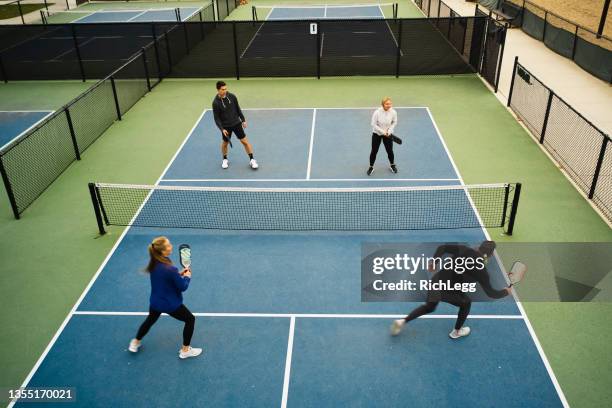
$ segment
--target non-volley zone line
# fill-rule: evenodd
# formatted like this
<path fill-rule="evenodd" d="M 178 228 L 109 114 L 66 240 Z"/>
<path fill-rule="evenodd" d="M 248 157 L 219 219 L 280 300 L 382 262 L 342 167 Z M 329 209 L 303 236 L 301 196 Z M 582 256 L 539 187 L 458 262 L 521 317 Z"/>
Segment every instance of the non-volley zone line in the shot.
<path fill-rule="evenodd" d="M 213 313 L 203 312 L 192 312 L 194 316 L 201 317 L 236 317 L 259 318 L 302 318 L 325 319 L 397 319 L 405 317 L 405 314 L 398 315 L 392 314 L 315 314 L 307 313 L 303 314 L 297 313 L 225 313 L 217 312 Z M 147 316 L 148 312 L 96 311 L 75 311 L 73 315 L 98 316 Z M 467 319 L 496 319 L 505 320 L 509 319 L 524 320 L 523 316 L 519 314 L 513 315 L 498 315 L 478 314 L 476 315 L 469 315 Z M 422 319 L 457 319 L 457 314 L 429 314 L 418 317 Z"/>
<path fill-rule="evenodd" d="M 337 179 L 331 178 L 327 179 L 309 178 L 296 178 L 274 179 L 239 179 L 219 178 L 217 179 L 163 179 L 162 182 L 175 182 L 179 183 L 184 182 L 348 182 L 371 181 L 431 181 L 444 181 L 457 182 L 461 179 L 455 178 L 351 178 Z"/>

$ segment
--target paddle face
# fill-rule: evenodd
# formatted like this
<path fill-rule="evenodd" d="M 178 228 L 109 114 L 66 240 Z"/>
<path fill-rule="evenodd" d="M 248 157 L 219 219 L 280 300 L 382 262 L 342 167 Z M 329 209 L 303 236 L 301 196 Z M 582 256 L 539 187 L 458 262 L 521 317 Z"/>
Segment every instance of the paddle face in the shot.
<path fill-rule="evenodd" d="M 181 244 L 179 247 L 179 258 L 181 266 L 185 268 L 189 268 L 191 265 L 191 249 L 189 245 L 187 244 Z"/>
<path fill-rule="evenodd" d="M 403 143 L 402 139 L 392 134 L 390 136 L 393 142 L 394 142 L 400 145 Z"/>
<path fill-rule="evenodd" d="M 517 262 L 514 262 L 510 271 L 508 274 L 509 279 L 512 285 L 516 284 L 522 280 L 527 270 L 527 266 L 523 263 L 519 261 L 515 261 Z"/>

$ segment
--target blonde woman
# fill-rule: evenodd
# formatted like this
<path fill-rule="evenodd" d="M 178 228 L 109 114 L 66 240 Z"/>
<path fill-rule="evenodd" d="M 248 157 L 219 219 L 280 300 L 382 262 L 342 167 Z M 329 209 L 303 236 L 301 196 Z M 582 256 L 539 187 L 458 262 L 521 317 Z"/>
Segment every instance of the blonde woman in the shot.
<path fill-rule="evenodd" d="M 388 97 L 384 97 L 381 102 L 381 107 L 375 110 L 372 116 L 371 125 L 373 130 L 372 137 L 372 145 L 369 160 L 369 167 L 366 174 L 369 176 L 374 172 L 374 165 L 381 142 L 383 143 L 389 160 L 391 173 L 398 173 L 398 169 L 394 162 L 393 143 L 391 137 L 397 124 L 397 113 L 392 107 L 392 100 Z"/>
<path fill-rule="evenodd" d="M 202 354 L 202 348 L 192 348 L 190 344 L 195 325 L 195 317 L 183 303 L 182 292 L 187 291 L 191 278 L 191 272 L 189 268 L 179 271 L 172 263 L 169 257 L 172 252 L 173 246 L 167 237 L 156 237 L 148 247 L 150 258 L 148 266 L 145 270 L 149 273 L 151 282 L 151 289 L 149 315 L 140 327 L 135 338 L 129 343 L 129 351 L 136 353 L 141 345 L 141 341 L 158 319 L 162 313 L 166 313 L 176 319 L 184 322 L 183 337 L 183 344 L 179 352 L 179 358 L 184 359 Z"/>

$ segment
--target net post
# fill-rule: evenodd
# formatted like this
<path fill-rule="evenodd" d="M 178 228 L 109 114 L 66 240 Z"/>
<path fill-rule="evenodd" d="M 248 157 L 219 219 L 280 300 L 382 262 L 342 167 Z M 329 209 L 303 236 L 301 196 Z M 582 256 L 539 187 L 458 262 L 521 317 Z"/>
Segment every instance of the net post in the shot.
<path fill-rule="evenodd" d="M 553 94 L 552 90 L 549 89 L 549 94 L 545 115 L 541 132 L 541 135 L 539 141 L 540 144 L 543 144 L 547 127 L 549 117 L 552 103 Z"/>
<path fill-rule="evenodd" d="M 76 137 L 76 135 L 71 117 L 70 112 L 68 107 L 66 107 L 64 111 L 65 111 L 67 121 L 72 141 L 76 159 L 81 160 L 78 144 Z"/>
<path fill-rule="evenodd" d="M 112 87 L 115 105 L 118 120 L 122 120 L 120 108 L 116 86 L 114 76 L 111 76 L 110 79 Z"/>
<path fill-rule="evenodd" d="M 518 56 L 515 56 L 513 67 L 513 73 L 512 75 L 510 87 L 509 94 L 507 102 L 507 107 L 510 107 L 514 88 L 515 79 L 517 71 L 518 65 Z"/>
<path fill-rule="evenodd" d="M 95 184 L 93 183 L 88 183 L 88 186 L 93 207 L 100 235 L 106 234 L 106 230 L 105 230 L 101 212 L 99 204 L 99 200 Z"/>
<path fill-rule="evenodd" d="M 402 33 L 402 25 L 403 20 L 401 19 L 399 20 L 398 35 L 398 40 L 396 60 L 396 78 L 399 78 L 400 74 L 401 49 Z"/>
<path fill-rule="evenodd" d="M 236 22 L 234 21 L 232 22 L 233 42 L 235 60 L 236 76 L 237 80 L 241 79 L 240 78 L 239 60 L 238 53 L 237 41 L 236 26 Z"/>
<path fill-rule="evenodd" d="M 507 214 L 507 208 L 509 199 L 510 189 L 510 184 L 506 184 L 504 190 L 504 200 L 502 213 L 502 217 L 500 226 L 503 227 L 505 226 Z"/>
<path fill-rule="evenodd" d="M 20 219 L 20 215 L 13 190 L 9 179 L 5 169 L 2 156 L 0 156 L 0 173 L 2 177 L 8 197 L 15 219 Z"/>
<path fill-rule="evenodd" d="M 149 92 L 151 91 L 151 87 L 150 78 L 147 61 L 146 54 L 144 46 L 141 50 L 141 51 L 143 62 L 145 77 L 146 75 L 147 88 Z"/>
<path fill-rule="evenodd" d="M 594 173 L 593 179 L 590 190 L 588 196 L 589 199 L 593 199 L 595 192 L 601 169 L 604 159 L 608 141 L 609 143 L 609 139 L 607 135 L 604 135 L 596 167 Z"/>
<path fill-rule="evenodd" d="M 509 218 L 508 227 L 506 233 L 508 235 L 512 235 L 516 218 L 521 191 L 521 187 L 522 187 L 521 183 L 516 183 L 515 188 L 514 194 L 512 202 L 512 206 Z"/>
<path fill-rule="evenodd" d="M 502 35 L 502 41 L 501 48 L 498 61 L 497 62 L 495 83 L 494 88 L 496 94 L 498 90 L 498 89 L 501 71 L 503 60 L 506 36 L 508 27 L 507 23 L 505 23 L 503 28 Z"/>
<path fill-rule="evenodd" d="M 86 77 L 84 68 L 77 37 L 76 32 L 76 28 L 74 24 L 72 24 L 71 27 L 71 31 L 73 39 L 75 49 L 77 56 L 78 62 L 83 83 L 84 82 L 86 81 Z"/>

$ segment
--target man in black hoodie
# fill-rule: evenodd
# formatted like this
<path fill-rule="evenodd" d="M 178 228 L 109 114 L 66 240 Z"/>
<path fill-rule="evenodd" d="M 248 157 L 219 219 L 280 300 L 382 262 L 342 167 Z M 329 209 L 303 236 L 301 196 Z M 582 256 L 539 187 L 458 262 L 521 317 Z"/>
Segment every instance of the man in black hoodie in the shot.
<path fill-rule="evenodd" d="M 252 169 L 257 169 L 259 166 L 253 155 L 253 149 L 246 136 L 244 129 L 247 125 L 246 120 L 241 110 L 236 96 L 228 92 L 226 83 L 219 80 L 216 84 L 217 94 L 213 100 L 212 105 L 215 123 L 222 133 L 222 141 L 221 148 L 223 157 L 222 168 L 226 170 L 229 166 L 228 155 L 228 144 L 231 144 L 230 139 L 233 132 L 237 137 L 244 147 L 250 159 L 249 164 Z"/>
<path fill-rule="evenodd" d="M 494 241 L 483 241 L 477 249 L 463 245 L 453 244 L 446 244 L 439 246 L 434 254 L 434 258 L 439 258 L 446 254 L 450 258 L 455 259 L 459 258 L 470 259 L 473 266 L 460 271 L 453 269 L 442 269 L 433 275 L 431 282 L 449 281 L 453 283 L 472 282 L 478 282 L 489 298 L 499 299 L 511 294 L 511 286 L 498 290 L 491 286 L 489 274 L 485 267 L 480 268 L 476 266 L 479 262 L 475 262 L 478 258 L 485 259 L 489 258 L 493 255 L 496 245 Z M 407 323 L 423 315 L 433 312 L 436 308 L 440 301 L 451 304 L 460 308 L 454 328 L 449 335 L 453 340 L 470 334 L 470 328 L 464 325 L 471 307 L 471 299 L 466 293 L 452 290 L 432 290 L 428 291 L 426 303 L 418 307 L 403 319 L 395 320 L 391 326 L 391 335 L 398 335 Z M 428 268 L 430 272 L 435 272 L 434 265 L 430 264 Z"/>

